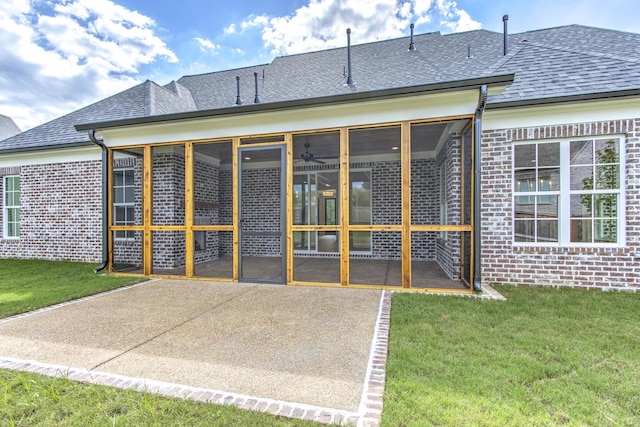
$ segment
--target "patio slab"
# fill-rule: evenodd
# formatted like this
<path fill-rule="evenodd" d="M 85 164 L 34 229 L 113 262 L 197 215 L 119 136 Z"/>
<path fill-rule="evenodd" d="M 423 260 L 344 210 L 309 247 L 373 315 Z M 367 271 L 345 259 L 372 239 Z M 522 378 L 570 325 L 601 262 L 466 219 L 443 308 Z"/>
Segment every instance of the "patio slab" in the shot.
<path fill-rule="evenodd" d="M 0 321 L 0 361 L 11 363 L 61 367 L 71 370 L 111 374 L 115 377 L 135 378 L 199 389 L 292 403 L 305 408 L 325 408 L 350 414 L 362 412 L 362 400 L 371 379 L 371 367 L 381 350 L 375 348 L 380 332 L 379 323 L 385 292 L 373 290 L 325 288 L 178 280 L 154 280 L 143 284 L 81 300 L 77 302 Z M 387 340 L 383 329 L 382 341 Z"/>

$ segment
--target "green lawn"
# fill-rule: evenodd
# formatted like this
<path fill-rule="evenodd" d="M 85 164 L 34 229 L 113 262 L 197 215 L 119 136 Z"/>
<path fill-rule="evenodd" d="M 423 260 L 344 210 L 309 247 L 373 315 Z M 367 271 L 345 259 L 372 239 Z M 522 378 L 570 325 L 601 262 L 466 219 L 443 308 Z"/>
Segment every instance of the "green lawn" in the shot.
<path fill-rule="evenodd" d="M 546 426 L 564 425 L 577 426 L 640 426 L 640 294 L 532 287 L 496 287 L 509 301 L 493 302 L 458 298 L 408 294 L 395 294 L 393 300 L 383 419 L 383 426 L 419 426 L 428 425 L 451 426 Z"/>
<path fill-rule="evenodd" d="M 0 259 L 0 317 L 5 317 L 81 297 L 142 281 L 138 278 L 108 276 L 104 274 L 95 274 L 93 269 L 97 264 L 35 260 L 24 260 Z"/>
<path fill-rule="evenodd" d="M 497 287 L 509 301 L 483 301 L 466 298 L 413 294 L 395 294 L 393 298 L 390 344 L 382 426 L 556 426 L 640 426 L 640 294 L 594 292 L 582 290 L 518 287 Z M 100 425 L 131 426 L 165 425 L 214 426 L 297 426 L 316 424 L 241 410 L 234 407 L 204 404 L 19 372 L 0 370 L 0 425 Z M 0 260 L 0 317 L 134 282 L 136 279 L 95 275 L 90 264 Z"/>

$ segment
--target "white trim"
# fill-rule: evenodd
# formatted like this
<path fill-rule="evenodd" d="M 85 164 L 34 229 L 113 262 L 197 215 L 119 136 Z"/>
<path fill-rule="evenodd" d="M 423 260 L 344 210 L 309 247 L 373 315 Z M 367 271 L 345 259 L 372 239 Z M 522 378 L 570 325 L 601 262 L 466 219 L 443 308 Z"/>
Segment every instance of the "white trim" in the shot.
<path fill-rule="evenodd" d="M 560 104 L 532 107 L 518 107 L 492 110 L 489 105 L 483 116 L 483 129 L 506 129 L 563 125 L 570 123 L 585 123 L 605 121 L 618 121 L 625 118 L 635 118 L 640 117 L 640 101 L 638 97 L 613 100 L 605 100 Z"/>
<path fill-rule="evenodd" d="M 14 167 L 36 165 L 94 161 L 101 161 L 101 149 L 96 146 L 90 147 L 60 149 L 56 149 L 40 151 L 35 151 L 6 154 L 0 153 L 0 167 Z"/>
<path fill-rule="evenodd" d="M 556 191 L 518 192 L 516 188 L 515 171 L 515 150 L 512 151 L 511 166 L 511 192 L 512 212 L 511 227 L 512 235 L 511 239 L 514 247 L 534 247 L 611 248 L 624 247 L 626 243 L 626 157 L 626 139 L 624 135 L 615 134 L 609 135 L 578 136 L 574 137 L 543 140 L 536 140 L 520 141 L 512 143 L 512 150 L 516 146 L 521 145 L 559 143 L 560 188 Z M 589 190 L 589 194 L 618 194 L 617 218 L 617 242 L 613 243 L 593 242 L 589 243 L 577 242 L 571 242 L 571 195 L 582 193 L 579 191 L 570 189 L 570 142 L 582 140 L 597 140 L 599 139 L 618 139 L 619 169 L 619 188 L 615 190 Z M 516 207 L 516 198 L 522 196 L 558 196 L 558 242 L 519 242 L 515 241 Z"/>
<path fill-rule="evenodd" d="M 8 180 L 18 178 L 20 181 L 20 175 L 12 174 L 14 175 L 6 175 L 2 177 L 2 183 L 3 183 L 1 196 L 3 220 L 3 228 L 2 239 L 11 240 L 20 240 L 20 233 L 16 236 L 9 236 L 9 226 L 8 213 L 10 209 L 17 209 L 20 216 L 21 216 L 21 204 L 15 205 L 6 205 L 7 183 Z M 17 223 L 19 227 L 21 224 L 21 219 Z M 19 195 L 21 191 L 19 186 L 18 191 Z"/>
<path fill-rule="evenodd" d="M 263 112 L 246 115 L 203 118 L 177 122 L 154 124 L 108 129 L 98 133 L 109 147 L 119 147 L 188 140 L 196 141 L 211 138 L 227 138 L 246 135 L 259 135 L 320 129 L 334 129 L 340 127 L 364 126 L 375 123 L 390 123 L 408 120 L 420 120 L 428 118 L 469 116 L 474 114 L 477 105 L 478 93 L 477 88 L 459 91 L 379 100 L 367 101 L 280 111 Z"/>

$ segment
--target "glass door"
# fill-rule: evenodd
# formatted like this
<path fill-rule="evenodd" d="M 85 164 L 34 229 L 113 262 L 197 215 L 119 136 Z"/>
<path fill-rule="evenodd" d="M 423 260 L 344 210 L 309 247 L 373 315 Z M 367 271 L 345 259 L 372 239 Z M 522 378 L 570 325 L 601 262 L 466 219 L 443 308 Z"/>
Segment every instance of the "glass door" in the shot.
<path fill-rule="evenodd" d="M 238 204 L 239 232 L 239 279 L 243 281 L 271 283 L 285 283 L 286 273 L 286 166 L 286 151 L 284 145 L 270 145 L 258 147 L 241 147 L 238 152 L 239 166 L 238 180 L 239 198 Z"/>

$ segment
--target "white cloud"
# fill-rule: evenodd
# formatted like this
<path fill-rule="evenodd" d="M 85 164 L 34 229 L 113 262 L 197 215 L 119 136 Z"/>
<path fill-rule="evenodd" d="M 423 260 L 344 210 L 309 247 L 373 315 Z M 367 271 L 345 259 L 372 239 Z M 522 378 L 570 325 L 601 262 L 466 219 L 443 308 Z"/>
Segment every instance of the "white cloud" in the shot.
<path fill-rule="evenodd" d="M 27 0 L 9 0 L 0 11 L 0 113 L 10 116 L 21 128 L 26 129 L 76 109 L 81 106 L 130 87 L 136 83 L 135 77 L 142 66 L 160 59 L 170 62 L 177 62 L 177 57 L 154 32 L 155 22 L 148 17 L 107 0 L 61 0 L 54 3 L 31 2 Z"/>
<path fill-rule="evenodd" d="M 343 0 L 310 0 L 308 4 L 299 8 L 288 16 L 274 17 L 250 15 L 240 24 L 241 32 L 253 28 L 260 28 L 265 46 L 275 54 L 287 54 L 343 46 L 346 42 L 346 28 L 352 28 L 352 42 L 360 43 L 396 37 L 406 34 L 410 22 L 418 25 L 430 23 L 435 17 L 442 27 L 457 31 L 463 31 L 480 28 L 480 23 L 472 19 L 466 11 L 457 7 L 456 1 L 446 0 L 351 0 L 347 2 Z M 227 26 L 227 33 L 237 32 L 237 25 Z"/>
<path fill-rule="evenodd" d="M 199 37 L 195 37 L 194 39 L 198 44 L 201 50 L 205 52 L 209 51 L 213 52 L 218 50 L 219 48 L 220 50 L 220 45 L 216 44 L 214 44 L 211 40 L 205 39 Z"/>

